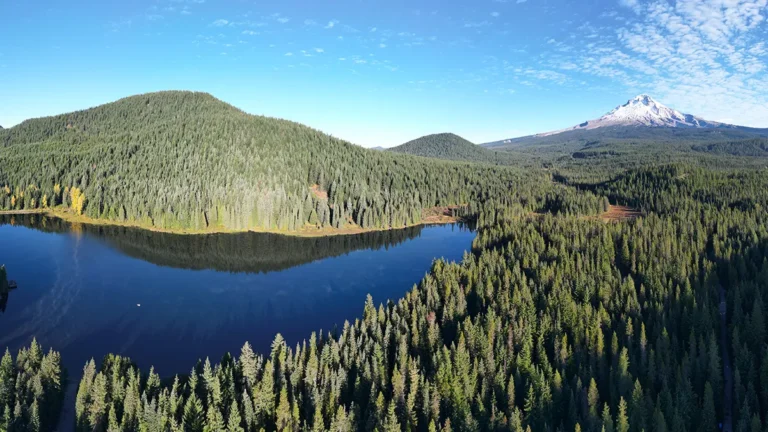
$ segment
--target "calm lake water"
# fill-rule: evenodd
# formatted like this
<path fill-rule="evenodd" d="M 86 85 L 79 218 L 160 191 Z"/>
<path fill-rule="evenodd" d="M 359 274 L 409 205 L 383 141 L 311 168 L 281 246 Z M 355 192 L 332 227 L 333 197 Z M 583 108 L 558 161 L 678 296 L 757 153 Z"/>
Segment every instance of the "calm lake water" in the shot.
<path fill-rule="evenodd" d="M 59 350 L 70 373 L 76 376 L 90 357 L 99 361 L 108 352 L 129 356 L 143 368 L 153 365 L 162 376 L 188 372 L 198 359 L 208 357 L 217 362 L 225 352 L 237 353 L 245 341 L 250 341 L 256 350 L 267 353 L 276 333 L 281 333 L 291 346 L 308 337 L 312 331 L 329 331 L 361 316 L 366 294 L 372 294 L 375 304 L 398 299 L 423 277 L 436 257 L 458 262 L 470 247 L 475 233 L 459 225 L 430 226 L 347 236 L 304 238 L 252 233 L 188 236 L 156 233 L 129 228 L 73 225 L 58 219 L 36 216 L 0 216 L 0 264 L 6 264 L 9 279 L 17 280 L 19 288 L 0 301 L 0 350 L 9 347 L 13 352 L 36 336 L 41 345 Z"/>

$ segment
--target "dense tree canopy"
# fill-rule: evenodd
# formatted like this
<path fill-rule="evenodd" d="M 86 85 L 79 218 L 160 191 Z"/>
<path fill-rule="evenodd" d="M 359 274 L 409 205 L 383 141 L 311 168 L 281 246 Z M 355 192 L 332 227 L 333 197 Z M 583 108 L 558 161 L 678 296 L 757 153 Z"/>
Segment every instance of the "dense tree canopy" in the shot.
<path fill-rule="evenodd" d="M 0 432 L 37 432 L 53 430 L 56 425 L 62 400 L 63 376 L 60 364 L 60 354 L 51 350 L 46 355 L 34 339 L 28 349 L 23 347 L 15 358 L 6 350 L 0 361 Z"/>

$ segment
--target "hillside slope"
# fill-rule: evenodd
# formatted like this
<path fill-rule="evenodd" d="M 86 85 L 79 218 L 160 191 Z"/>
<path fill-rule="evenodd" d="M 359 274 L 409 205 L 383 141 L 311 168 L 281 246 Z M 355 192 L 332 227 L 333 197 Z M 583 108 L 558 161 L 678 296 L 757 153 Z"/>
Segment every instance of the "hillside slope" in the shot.
<path fill-rule="evenodd" d="M 408 142 L 399 146 L 387 149 L 387 151 L 425 157 L 449 160 L 487 163 L 509 165 L 517 162 L 517 159 L 510 156 L 510 155 L 489 150 L 479 146 L 457 135 L 450 133 L 441 133 L 424 136 Z"/>
<path fill-rule="evenodd" d="M 509 169 L 475 169 L 461 164 L 427 160 L 386 152 L 370 151 L 293 122 L 247 114 L 205 93 L 172 91 L 133 96 L 87 110 L 26 121 L 0 133 L 0 209 L 33 209 L 63 205 L 92 218 L 170 230 L 269 230 L 292 231 L 310 227 L 341 229 L 350 225 L 368 229 L 406 226 L 420 222 L 424 208 L 471 203 L 481 192 L 514 190 L 523 177 Z"/>

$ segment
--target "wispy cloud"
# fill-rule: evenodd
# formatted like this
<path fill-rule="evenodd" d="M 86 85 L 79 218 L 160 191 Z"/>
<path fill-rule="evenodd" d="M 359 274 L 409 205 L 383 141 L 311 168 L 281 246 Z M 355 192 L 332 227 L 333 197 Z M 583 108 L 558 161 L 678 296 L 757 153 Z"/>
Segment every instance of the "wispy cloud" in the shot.
<path fill-rule="evenodd" d="M 223 27 L 229 25 L 230 23 L 228 20 L 224 19 L 217 19 L 211 23 L 211 26 L 216 27 Z"/>
<path fill-rule="evenodd" d="M 577 73 L 611 80 L 631 90 L 651 93 L 667 104 L 714 120 L 737 117 L 740 123 L 765 127 L 768 116 L 768 68 L 766 62 L 765 28 L 768 0 L 679 0 L 673 5 L 664 0 L 617 0 L 618 4 L 630 12 L 630 16 L 619 21 L 619 28 L 607 31 L 581 26 L 582 33 L 572 41 L 551 41 L 552 50 L 542 61 L 542 65 L 568 73 Z"/>
<path fill-rule="evenodd" d="M 340 22 L 336 20 L 332 20 L 327 23 L 327 25 L 323 28 L 327 29 L 331 29 L 335 27 L 335 26 Z"/>
<path fill-rule="evenodd" d="M 640 13 L 642 8 L 639 2 L 639 0 L 619 0 L 619 4 L 624 7 L 628 8 L 632 10 L 636 13 Z"/>
<path fill-rule="evenodd" d="M 290 18 L 285 16 L 280 13 L 274 13 L 269 17 L 273 20 L 281 24 L 285 24 L 291 21 L 291 19 Z"/>

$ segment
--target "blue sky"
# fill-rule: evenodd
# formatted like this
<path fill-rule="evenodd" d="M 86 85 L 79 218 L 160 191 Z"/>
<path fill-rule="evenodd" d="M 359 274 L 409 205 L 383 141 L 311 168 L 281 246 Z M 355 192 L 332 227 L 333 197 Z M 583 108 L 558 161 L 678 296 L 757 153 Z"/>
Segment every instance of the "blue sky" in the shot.
<path fill-rule="evenodd" d="M 648 93 L 666 105 L 709 119 L 768 128 L 768 0 L 425 0 L 362 1 L 358 0 L 231 0 L 33 1 L 5 1 L 0 8 L 0 125 L 8 127 L 30 118 L 82 109 L 138 93 L 170 89 L 203 90 L 250 113 L 295 120 L 363 146 L 392 146 L 428 133 L 451 131 L 478 143 L 563 128 L 599 116 L 637 94 Z"/>

